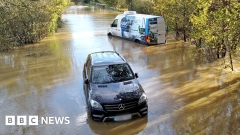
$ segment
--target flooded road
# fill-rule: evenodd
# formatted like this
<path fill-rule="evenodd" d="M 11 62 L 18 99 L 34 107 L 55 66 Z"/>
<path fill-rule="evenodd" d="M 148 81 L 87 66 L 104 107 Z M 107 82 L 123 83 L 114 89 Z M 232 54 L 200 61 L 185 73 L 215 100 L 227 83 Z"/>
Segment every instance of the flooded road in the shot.
<path fill-rule="evenodd" d="M 39 43 L 15 50 L 14 52 L 4 53 L 0 53 L 0 134 L 66 134 L 73 135 L 78 134 L 91 135 L 98 134 L 107 135 L 120 134 L 127 135 L 136 134 L 143 135 L 156 134 L 165 135 L 194 134 L 204 134 L 208 135 L 215 134 L 228 134 L 235 135 L 240 134 L 240 70 L 237 69 L 233 72 L 219 70 L 218 62 L 213 62 L 209 63 L 194 54 L 197 50 L 193 47 L 186 46 L 184 42 L 179 42 L 169 39 L 167 45 L 162 45 L 148 46 L 135 43 L 115 37 L 107 37 L 106 30 L 112 21 L 118 13 L 92 7 L 78 6 L 72 6 L 65 13 L 62 18 L 65 23 L 64 27 L 59 29 L 58 33 L 48 37 Z M 138 119 L 124 122 L 95 122 L 87 118 L 85 97 L 83 91 L 82 68 L 88 53 L 105 50 L 115 50 L 124 56 L 132 67 L 134 71 L 139 74 L 139 80 L 147 94 L 149 107 L 148 117 Z M 18 125 L 5 126 L 5 116 L 20 116 L 26 116 L 28 121 L 30 116 L 38 116 L 39 120 L 38 125 Z M 41 118 L 45 118 L 56 117 L 69 119 L 70 123 L 65 120 L 61 123 L 54 122 L 42 123 Z M 49 52 L 51 54 L 38 57 L 30 54 L 39 54 Z"/>

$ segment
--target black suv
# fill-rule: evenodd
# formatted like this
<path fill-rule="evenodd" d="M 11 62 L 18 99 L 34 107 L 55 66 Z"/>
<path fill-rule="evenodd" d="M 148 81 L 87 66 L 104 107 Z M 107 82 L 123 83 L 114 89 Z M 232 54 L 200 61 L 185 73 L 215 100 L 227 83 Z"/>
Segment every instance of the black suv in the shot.
<path fill-rule="evenodd" d="M 137 72 L 134 74 L 131 68 L 125 59 L 118 53 L 114 51 L 104 51 L 102 52 L 97 52 L 89 54 L 83 69 L 84 91 L 88 108 L 88 113 L 93 120 L 98 121 L 117 121 L 128 120 L 134 118 L 146 116 L 148 112 L 147 98 L 145 93 L 142 87 L 137 80 L 138 76 Z"/>

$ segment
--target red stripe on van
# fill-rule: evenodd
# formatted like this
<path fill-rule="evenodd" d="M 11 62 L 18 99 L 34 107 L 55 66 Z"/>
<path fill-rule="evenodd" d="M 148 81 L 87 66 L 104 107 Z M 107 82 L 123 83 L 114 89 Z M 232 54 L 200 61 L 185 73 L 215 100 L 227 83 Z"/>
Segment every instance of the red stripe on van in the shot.
<path fill-rule="evenodd" d="M 148 36 L 145 36 L 145 41 L 148 41 Z"/>

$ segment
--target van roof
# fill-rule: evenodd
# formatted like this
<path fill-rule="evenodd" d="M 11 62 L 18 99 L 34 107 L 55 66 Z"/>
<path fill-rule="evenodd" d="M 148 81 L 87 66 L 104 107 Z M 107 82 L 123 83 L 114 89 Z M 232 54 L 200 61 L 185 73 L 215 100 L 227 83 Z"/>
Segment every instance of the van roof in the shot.
<path fill-rule="evenodd" d="M 144 14 L 127 14 L 129 15 L 124 14 L 120 14 L 115 18 L 121 18 L 125 16 L 132 16 L 139 17 L 152 18 L 164 18 L 161 16 L 150 15 Z"/>
<path fill-rule="evenodd" d="M 130 15 L 137 14 L 137 12 L 135 11 L 124 11 L 124 14 L 127 15 L 132 14 Z"/>
<path fill-rule="evenodd" d="M 118 53 L 114 51 L 104 51 L 100 52 L 96 52 L 89 54 L 91 55 L 92 63 L 93 66 L 107 65 L 116 64 L 126 63 L 126 60 Z"/>
<path fill-rule="evenodd" d="M 163 17 L 161 16 L 150 15 L 144 14 L 136 14 L 134 15 L 127 15 L 130 16 L 143 17 L 150 18 Z"/>

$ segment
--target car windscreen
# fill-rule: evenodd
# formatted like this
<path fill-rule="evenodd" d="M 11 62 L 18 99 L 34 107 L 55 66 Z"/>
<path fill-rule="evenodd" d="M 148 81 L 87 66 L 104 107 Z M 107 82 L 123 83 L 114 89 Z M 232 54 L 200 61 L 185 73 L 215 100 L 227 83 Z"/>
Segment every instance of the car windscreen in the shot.
<path fill-rule="evenodd" d="M 96 66 L 92 68 L 92 74 L 91 80 L 92 78 L 92 83 L 97 84 L 109 83 L 114 82 L 119 82 L 133 79 L 134 77 L 134 76 L 131 69 L 130 69 L 129 65 L 125 63 L 126 64 L 105 65 L 107 66 Z"/>

